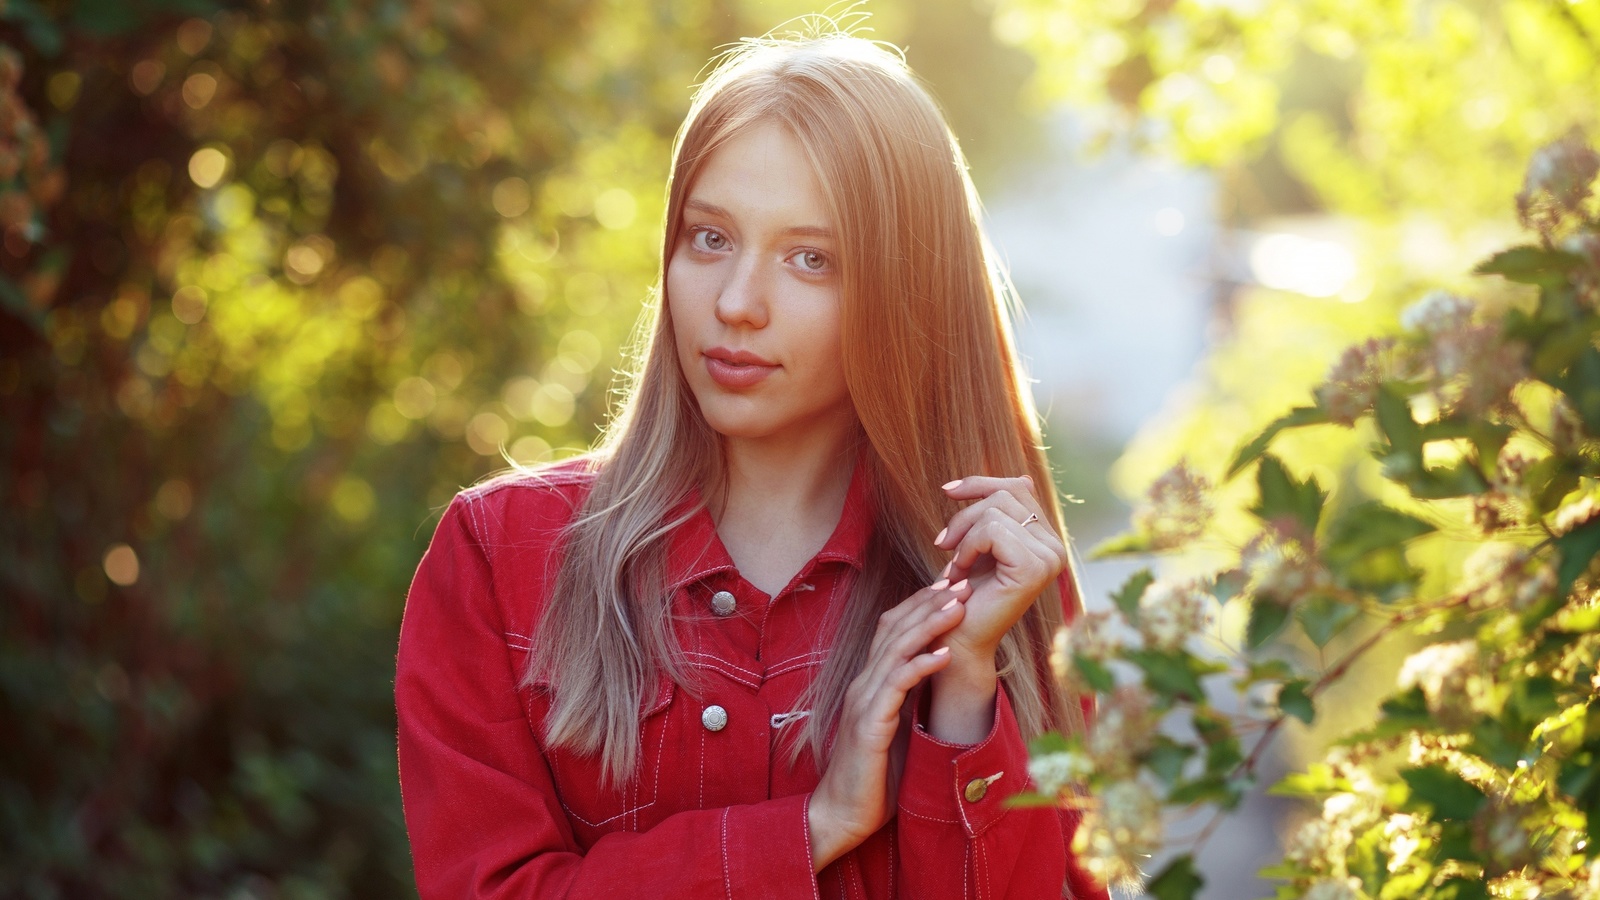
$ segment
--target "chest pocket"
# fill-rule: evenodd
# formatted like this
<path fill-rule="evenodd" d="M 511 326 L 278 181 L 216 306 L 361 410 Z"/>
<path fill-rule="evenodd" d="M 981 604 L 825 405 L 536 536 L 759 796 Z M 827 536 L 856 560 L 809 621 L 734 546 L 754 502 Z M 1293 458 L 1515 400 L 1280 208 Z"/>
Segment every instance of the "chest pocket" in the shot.
<path fill-rule="evenodd" d="M 602 767 L 599 755 L 583 755 L 567 749 L 545 746 L 545 756 L 555 781 L 556 793 L 580 844 L 586 849 L 605 834 L 620 831 L 642 831 L 661 818 L 658 806 L 662 801 L 663 779 L 676 769 L 667 749 L 678 726 L 671 712 L 678 692 L 670 680 L 663 679 L 650 706 L 645 710 L 641 721 L 639 766 L 631 780 L 602 787 Z M 528 706 L 530 725 L 541 739 L 544 732 L 544 717 L 549 708 L 549 692 L 546 686 L 535 686 Z"/>

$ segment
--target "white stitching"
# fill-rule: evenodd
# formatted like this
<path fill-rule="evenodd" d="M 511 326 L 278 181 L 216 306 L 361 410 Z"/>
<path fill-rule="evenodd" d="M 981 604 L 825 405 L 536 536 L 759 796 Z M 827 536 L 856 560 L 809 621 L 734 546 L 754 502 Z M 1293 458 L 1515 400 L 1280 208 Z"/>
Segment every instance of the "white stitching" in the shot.
<path fill-rule="evenodd" d="M 901 805 L 898 813 L 931 822 L 943 824 L 959 824 L 959 820 L 955 819 L 946 819 L 920 814 L 913 811 Z"/>
<path fill-rule="evenodd" d="M 724 807 L 721 824 L 722 853 L 725 888 L 728 900 L 732 900 L 731 875 L 727 844 L 727 821 L 730 809 Z"/>

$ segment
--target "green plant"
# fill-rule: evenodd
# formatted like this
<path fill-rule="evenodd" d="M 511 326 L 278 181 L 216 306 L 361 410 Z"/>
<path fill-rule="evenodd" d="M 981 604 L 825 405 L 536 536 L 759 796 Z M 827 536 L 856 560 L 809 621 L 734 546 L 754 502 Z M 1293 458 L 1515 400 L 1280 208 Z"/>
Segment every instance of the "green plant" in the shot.
<path fill-rule="evenodd" d="M 1208 561 L 1205 574 L 1191 580 L 1161 579 L 1143 569 L 1113 595 L 1114 609 L 1088 615 L 1060 639 L 1056 659 L 1061 675 L 1104 696 L 1098 726 L 1087 739 L 1046 737 L 1035 749 L 1032 773 L 1048 800 L 1087 804 L 1079 848 L 1102 878 L 1128 878 L 1163 840 L 1159 809 L 1210 807 L 1210 822 L 1187 842 L 1201 847 L 1252 786 L 1271 743 L 1291 720 L 1312 724 L 1324 696 L 1379 646 L 1413 646 L 1374 724 L 1339 735 L 1310 764 L 1270 789 L 1314 804 L 1268 876 L 1281 880 L 1280 898 L 1600 897 L 1600 711 L 1593 707 L 1600 683 L 1600 207 L 1593 193 L 1600 157 L 1574 132 L 1535 153 L 1515 205 L 1534 241 L 1492 255 L 1475 272 L 1504 282 L 1483 302 L 1432 292 L 1403 313 L 1401 334 L 1368 340 L 1345 351 L 1307 405 L 1290 410 L 1238 451 L 1220 481 L 1255 473 L 1252 524 L 1243 534 L 1220 535 L 1210 481 L 1183 463 L 1154 483 L 1130 533 L 1102 545 L 1101 554 L 1187 552 Z M 1349 470 L 1319 476 L 1268 450 L 1287 429 L 1350 428 L 1369 440 L 1368 460 Z M 1162 900 L 1193 896 L 1202 881 L 1184 852 L 1148 883 Z"/>

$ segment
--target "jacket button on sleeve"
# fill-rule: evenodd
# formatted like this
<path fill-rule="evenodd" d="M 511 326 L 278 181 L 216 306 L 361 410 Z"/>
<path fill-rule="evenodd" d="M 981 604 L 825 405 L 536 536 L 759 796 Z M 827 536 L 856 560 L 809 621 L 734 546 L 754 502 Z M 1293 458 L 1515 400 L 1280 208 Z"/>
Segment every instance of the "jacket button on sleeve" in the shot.
<path fill-rule="evenodd" d="M 728 722 L 728 714 L 724 707 L 717 705 L 711 705 L 704 710 L 701 718 L 703 726 L 709 731 L 716 732 L 723 730 Z"/>
<path fill-rule="evenodd" d="M 736 610 L 737 603 L 735 595 L 727 591 L 718 591 L 711 597 L 711 605 L 713 613 L 721 618 L 732 614 Z"/>

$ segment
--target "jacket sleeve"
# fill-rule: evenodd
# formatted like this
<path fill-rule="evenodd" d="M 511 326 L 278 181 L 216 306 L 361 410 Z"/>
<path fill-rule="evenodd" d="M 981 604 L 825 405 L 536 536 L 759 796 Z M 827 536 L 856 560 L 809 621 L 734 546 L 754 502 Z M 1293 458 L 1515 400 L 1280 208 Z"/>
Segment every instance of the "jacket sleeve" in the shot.
<path fill-rule="evenodd" d="M 471 502 L 458 497 L 446 512 L 417 571 L 406 601 L 397 660 L 396 695 L 401 793 L 420 898 L 588 898 L 649 896 L 666 898 L 751 897 L 817 900 L 807 822 L 808 793 L 745 805 L 679 812 L 643 833 L 610 833 L 581 853 L 556 793 L 551 772 L 526 718 L 482 546 L 472 529 Z"/>
<path fill-rule="evenodd" d="M 1004 801 L 1013 795 L 1033 788 L 1027 772 L 1028 752 L 1004 686 L 997 690 L 994 719 L 987 737 L 971 746 L 945 743 L 926 731 L 916 715 L 899 791 L 896 823 L 902 898 L 1011 898 L 1015 900 L 1107 900 L 1107 892 L 1079 865 L 1070 845 L 1082 814 L 1074 810 L 1040 807 L 1007 809 Z M 1061 588 L 1069 622 L 1074 605 L 1071 581 L 1064 573 Z M 1085 701 L 1085 719 L 1092 709 Z"/>

